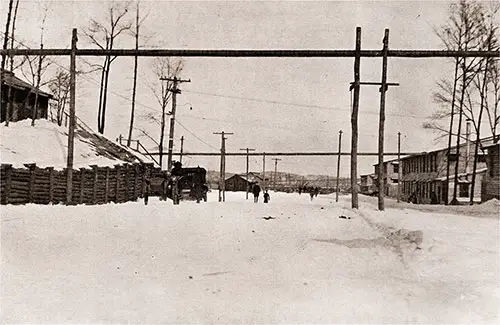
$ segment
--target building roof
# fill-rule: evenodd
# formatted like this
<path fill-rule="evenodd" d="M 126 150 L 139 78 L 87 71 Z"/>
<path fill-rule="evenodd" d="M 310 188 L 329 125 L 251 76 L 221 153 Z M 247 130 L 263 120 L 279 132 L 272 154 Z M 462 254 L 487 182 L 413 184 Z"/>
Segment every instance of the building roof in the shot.
<path fill-rule="evenodd" d="M 40 96 L 51 98 L 53 97 L 52 95 L 41 90 L 22 80 L 17 77 L 16 77 L 14 73 L 6 70 L 4 70 L 4 79 L 3 83 L 11 87 L 23 90 L 28 90 L 34 93 L 38 93 L 39 97 Z"/>
<path fill-rule="evenodd" d="M 419 156 L 426 155 L 447 150 L 446 146 L 445 148 L 436 149 L 431 151 L 426 151 L 416 154 L 401 157 L 401 160 Z M 480 147 L 484 149 L 488 144 L 492 144 L 493 142 L 493 138 L 494 137 L 490 136 L 485 138 L 480 139 Z M 457 145 L 450 147 L 450 154 L 456 154 L 456 149 Z M 460 148 L 461 148 L 467 144 L 464 142 L 460 144 Z M 476 142 L 475 140 L 471 140 L 471 145 L 475 144 Z M 478 154 L 480 155 L 483 153 L 479 152 Z"/>
<path fill-rule="evenodd" d="M 248 182 L 250 182 L 250 183 L 263 181 L 263 178 L 259 175 L 257 173 L 249 172 Z M 247 180 L 246 176 L 246 172 L 245 174 L 237 174 L 233 175 L 230 177 L 226 178 L 226 180 L 236 177 L 240 178 L 246 181 Z"/>

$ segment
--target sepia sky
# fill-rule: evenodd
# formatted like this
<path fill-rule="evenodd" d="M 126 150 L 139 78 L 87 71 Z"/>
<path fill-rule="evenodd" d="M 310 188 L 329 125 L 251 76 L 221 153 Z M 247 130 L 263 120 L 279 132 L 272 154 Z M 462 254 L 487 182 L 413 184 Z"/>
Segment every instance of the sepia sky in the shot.
<path fill-rule="evenodd" d="M 338 147 L 338 130 L 343 130 L 342 151 L 350 151 L 350 103 L 349 82 L 353 81 L 353 58 L 185 58 L 185 68 L 181 76 L 193 82 L 181 85 L 182 93 L 178 98 L 175 144 L 177 152 L 180 148 L 180 137 L 185 136 L 184 151 L 217 152 L 220 147 L 220 137 L 212 133 L 222 131 L 235 133 L 227 139 L 227 152 L 234 152 L 247 147 L 262 151 L 336 151 Z M 442 49 L 434 30 L 446 20 L 450 1 L 283 1 L 271 2 L 241 1 L 141 1 L 141 14 L 148 14 L 140 31 L 149 39 L 141 41 L 143 48 L 208 49 L 354 49 L 355 27 L 362 27 L 362 49 L 381 49 L 385 27 L 390 29 L 389 49 Z M 397 151 L 397 132 L 402 132 L 402 151 L 422 151 L 436 148 L 435 135 L 423 129 L 422 124 L 437 106 L 431 101 L 436 81 L 452 73 L 449 59 L 415 59 L 389 58 L 388 81 L 401 83 L 399 87 L 391 87 L 387 93 L 386 112 L 386 151 Z M 47 14 L 44 33 L 44 48 L 66 48 L 70 46 L 72 27 L 79 30 L 78 48 L 92 48 L 82 31 L 91 18 L 102 21 L 109 5 L 107 1 L 32 1 L 20 0 L 16 38 L 31 47 L 38 47 L 41 23 L 45 7 Z M 132 83 L 133 58 L 118 57 L 111 67 L 110 90 L 105 135 L 113 139 L 128 132 Z M 377 151 L 379 97 L 378 87 L 365 86 L 361 89 L 359 151 Z M 136 126 L 147 130 L 155 139 L 159 138 L 159 128 L 151 125 L 144 116 L 147 112 L 159 116 L 160 108 L 152 95 L 149 84 L 159 85 L 151 70 L 152 58 L 139 58 L 138 98 Z M 100 75 L 95 73 L 78 77 L 77 115 L 95 129 Z M 335 175 L 337 157 L 281 157 L 278 170 L 292 173 Z M 378 81 L 381 77 L 381 59 L 363 58 L 361 64 L 361 81 Z M 219 158 L 185 157 L 185 163 L 218 170 Z M 245 171 L 245 157 L 228 157 L 226 171 L 231 172 Z M 371 173 L 378 157 L 359 157 L 359 174 Z M 116 48 L 132 48 L 134 43 L 132 36 L 126 36 L 119 40 Z M 0 26 L 4 29 L 8 0 L 1 1 Z M 250 158 L 251 170 L 262 171 L 262 157 Z M 349 176 L 349 157 L 342 157 L 341 176 Z M 98 63 L 99 59 L 78 57 L 78 63 L 82 68 L 87 63 Z M 59 66 L 67 67 L 70 59 L 54 58 Z M 266 170 L 275 169 L 270 156 L 266 162 Z M 146 138 L 141 138 L 149 148 L 155 145 Z M 132 6 L 129 19 L 134 19 L 135 10 Z"/>

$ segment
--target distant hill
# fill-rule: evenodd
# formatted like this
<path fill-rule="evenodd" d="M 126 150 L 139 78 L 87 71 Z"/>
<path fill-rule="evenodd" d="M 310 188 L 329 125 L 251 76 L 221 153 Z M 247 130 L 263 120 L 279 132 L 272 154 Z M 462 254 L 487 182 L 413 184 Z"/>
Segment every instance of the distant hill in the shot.
<path fill-rule="evenodd" d="M 309 186 L 334 189 L 336 185 L 336 180 L 334 177 L 327 175 L 303 175 L 281 172 L 276 172 L 276 188 L 296 188 L 300 186 Z M 209 170 L 207 173 L 207 181 L 210 185 L 211 188 L 217 188 L 220 172 L 218 171 Z M 347 191 L 350 187 L 350 182 L 349 178 L 339 178 L 339 184 L 342 191 Z M 274 171 L 270 171 L 265 174 L 268 187 L 272 187 L 274 183 L 274 178 L 275 174 Z M 226 179 L 234 175 L 236 173 L 226 173 L 225 176 Z M 257 175 L 263 176 L 261 172 L 252 172 Z M 237 174 L 243 175 L 246 173 L 244 172 Z"/>

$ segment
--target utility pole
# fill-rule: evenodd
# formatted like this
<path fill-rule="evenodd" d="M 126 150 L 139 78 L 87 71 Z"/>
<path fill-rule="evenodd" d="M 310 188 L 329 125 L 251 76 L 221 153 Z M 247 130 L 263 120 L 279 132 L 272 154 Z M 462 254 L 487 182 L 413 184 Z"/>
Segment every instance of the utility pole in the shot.
<path fill-rule="evenodd" d="M 379 180 L 378 189 L 379 189 L 378 198 L 378 206 L 380 211 L 384 210 L 384 204 L 383 200 L 384 194 L 383 163 L 384 151 L 383 153 L 384 142 L 385 108 L 385 96 L 389 86 L 399 86 L 399 83 L 387 83 L 387 64 L 388 52 L 389 30 L 385 28 L 382 53 L 382 82 L 363 82 L 359 81 L 359 66 L 358 57 L 360 54 L 360 35 L 361 31 L 358 26 L 356 37 L 355 77 L 355 81 L 351 83 L 350 90 L 354 89 L 353 110 L 351 120 L 352 129 L 351 158 L 351 174 L 352 208 L 358 208 L 357 177 L 357 157 L 358 127 L 357 123 L 359 106 L 359 85 L 379 85 L 381 94 L 380 99 L 379 130 L 378 148 L 379 166 L 378 176 Z"/>
<path fill-rule="evenodd" d="M 282 160 L 278 158 L 276 158 L 271 159 L 275 161 L 274 181 L 273 189 L 276 193 L 276 185 L 277 169 L 277 165 L 278 161 Z"/>
<path fill-rule="evenodd" d="M 226 135 L 233 135 L 233 133 L 228 133 L 223 131 L 221 132 L 214 132 L 213 134 L 221 135 L 221 159 L 220 168 L 219 189 L 219 202 L 225 202 L 225 140 L 228 139 L 224 136 Z"/>
<path fill-rule="evenodd" d="M 341 129 L 339 132 L 338 157 L 337 166 L 336 189 L 336 202 L 338 202 L 339 194 L 339 182 L 340 172 L 341 154 L 341 143 L 342 135 L 343 131 Z"/>
<path fill-rule="evenodd" d="M 400 153 L 400 142 L 401 132 L 398 132 L 398 179 L 397 196 L 397 200 L 398 204 L 400 202 L 401 188 L 401 169 L 402 169 Z"/>
<path fill-rule="evenodd" d="M 384 159 L 384 138 L 385 116 L 385 100 L 387 88 L 387 67 L 388 55 L 389 29 L 385 29 L 385 33 L 383 41 L 383 47 L 382 54 L 383 52 L 382 67 L 382 76 L 380 92 L 380 111 L 379 124 L 378 159 L 379 166 L 378 175 L 379 182 L 378 195 L 378 209 L 383 212 L 384 208 L 384 198 L 385 180 L 384 178 L 385 174 L 383 161 Z"/>
<path fill-rule="evenodd" d="M 361 51 L 361 27 L 356 27 L 356 34 L 355 56 L 354 67 L 354 84 L 351 85 L 351 90 L 354 90 L 351 119 L 351 161 L 350 165 L 351 191 L 351 206 L 354 210 L 359 208 L 358 200 L 357 177 L 357 162 L 358 140 L 358 116 L 359 108 L 360 86 L 360 73 Z"/>
<path fill-rule="evenodd" d="M 172 156 L 174 136 L 175 115 L 176 111 L 176 95 L 181 94 L 181 90 L 177 88 L 179 83 L 191 82 L 190 78 L 186 80 L 178 79 L 175 75 L 174 78 L 163 77 L 159 80 L 173 81 L 173 85 L 172 89 L 166 89 L 172 92 L 172 107 L 170 123 L 169 141 L 168 148 L 167 167 L 167 171 L 170 171 L 172 166 Z"/>
<path fill-rule="evenodd" d="M 184 136 L 181 136 L 180 141 L 181 141 L 180 156 L 180 162 L 182 165 L 183 150 Z"/>
<path fill-rule="evenodd" d="M 248 156 L 249 151 L 255 151 L 255 149 L 248 148 L 240 149 L 241 150 L 246 150 L 247 155 L 246 156 L 246 180 L 247 184 L 246 189 L 246 198 L 248 201 L 249 185 L 249 154 Z"/>
<path fill-rule="evenodd" d="M 67 166 L 66 168 L 67 172 L 66 197 L 66 204 L 72 204 L 73 180 L 73 170 L 74 148 L 74 138 L 76 122 L 75 109 L 76 83 L 76 54 L 78 37 L 77 36 L 77 30 L 75 27 L 72 31 L 71 53 L 70 60 L 70 118 L 68 132 L 68 143 Z"/>

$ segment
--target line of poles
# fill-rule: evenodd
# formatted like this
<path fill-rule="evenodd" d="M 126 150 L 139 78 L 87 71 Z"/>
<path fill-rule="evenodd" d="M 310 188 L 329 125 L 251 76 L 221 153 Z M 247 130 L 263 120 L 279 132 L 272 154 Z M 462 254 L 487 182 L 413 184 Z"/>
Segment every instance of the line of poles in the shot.
<path fill-rule="evenodd" d="M 72 204 L 72 176 L 75 120 L 76 56 L 131 56 L 136 57 L 141 56 L 158 57 L 167 56 L 190 57 L 256 57 L 325 58 L 354 57 L 354 81 L 350 87 L 354 92 L 351 119 L 351 153 L 327 153 L 323 152 L 309 153 L 265 153 L 270 156 L 304 156 L 351 155 L 351 191 L 352 196 L 351 203 L 352 208 L 358 209 L 357 169 L 357 156 L 365 155 L 369 156 L 376 155 L 380 157 L 397 154 L 383 152 L 383 134 L 385 95 L 388 85 L 397 85 L 392 83 L 387 83 L 386 77 L 382 77 L 381 88 L 381 108 L 379 126 L 379 153 L 358 153 L 358 120 L 360 85 L 365 84 L 379 84 L 368 82 L 362 83 L 360 79 L 360 67 L 361 57 L 383 57 L 383 76 L 387 74 L 387 57 L 411 58 L 450 57 L 454 58 L 461 57 L 500 57 L 500 51 L 429 50 L 388 50 L 388 43 L 389 29 L 385 30 L 382 50 L 361 50 L 361 28 L 357 26 L 355 50 L 254 50 L 202 49 L 198 50 L 178 49 L 77 49 L 77 30 L 73 29 L 72 34 L 71 49 L 0 49 L 0 56 L 70 56 L 70 116 L 68 137 L 67 174 L 67 203 Z M 225 153 L 224 146 L 221 150 L 221 155 L 240 155 L 236 153 Z M 192 153 L 189 155 L 217 155 L 210 153 Z M 379 190 L 381 198 L 383 204 L 383 191 Z M 249 155 L 262 155 L 256 152 Z M 379 209 L 383 210 L 383 205 L 379 205 Z M 379 189 L 384 185 L 379 182 Z M 221 160 L 221 171 L 223 166 Z M 224 143 L 224 135 L 222 137 Z"/>

